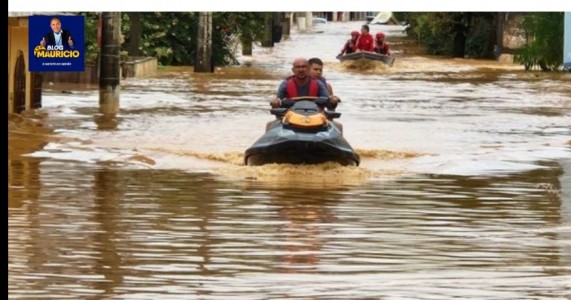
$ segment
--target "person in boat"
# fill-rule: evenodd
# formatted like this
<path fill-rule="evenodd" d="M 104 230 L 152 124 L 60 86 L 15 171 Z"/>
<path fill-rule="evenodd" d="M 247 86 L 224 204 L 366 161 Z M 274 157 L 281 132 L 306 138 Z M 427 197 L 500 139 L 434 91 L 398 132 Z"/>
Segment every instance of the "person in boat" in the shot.
<path fill-rule="evenodd" d="M 352 31 L 351 34 L 351 39 L 347 40 L 337 57 L 339 57 L 345 54 L 349 54 L 355 52 L 356 48 L 357 40 L 358 40 L 360 35 L 359 31 Z"/>
<path fill-rule="evenodd" d="M 303 96 L 324 98 L 329 100 L 326 106 L 327 108 L 331 108 L 332 102 L 325 86 L 321 81 L 311 78 L 309 72 L 309 64 L 306 58 L 296 58 L 293 63 L 292 68 L 293 76 L 291 76 L 282 81 L 279 86 L 277 92 L 277 97 L 270 102 L 270 105 L 274 108 L 280 107 L 283 99 L 290 99 L 298 97 L 305 97 Z"/>
<path fill-rule="evenodd" d="M 378 32 L 375 37 L 375 46 L 374 51 L 377 53 L 384 55 L 390 55 L 390 45 L 384 40 L 385 38 L 385 34 L 381 32 Z"/>
<path fill-rule="evenodd" d="M 369 32 L 369 26 L 365 24 L 361 26 L 361 33 L 356 45 L 356 52 L 366 51 L 369 52 L 373 52 L 374 50 L 374 41 L 373 37 Z"/>
<path fill-rule="evenodd" d="M 325 85 L 330 97 L 331 106 L 328 110 L 335 110 L 335 109 L 340 101 L 338 97 L 333 94 L 333 90 L 332 86 L 326 79 L 323 75 L 323 66 L 324 64 L 322 60 L 316 57 L 308 59 L 310 71 L 310 76 L 314 79 L 318 80 L 325 84 Z M 337 126 L 341 132 L 343 132 L 343 128 L 342 124 L 336 121 L 333 121 Z"/>

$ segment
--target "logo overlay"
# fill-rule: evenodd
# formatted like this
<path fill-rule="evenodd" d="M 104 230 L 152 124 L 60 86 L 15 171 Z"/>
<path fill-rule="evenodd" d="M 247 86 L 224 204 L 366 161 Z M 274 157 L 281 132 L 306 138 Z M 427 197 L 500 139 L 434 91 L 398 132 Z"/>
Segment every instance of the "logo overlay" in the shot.
<path fill-rule="evenodd" d="M 28 38 L 29 48 L 29 71 L 84 71 L 84 16 L 77 16 L 69 15 L 63 16 L 56 15 L 52 16 L 29 16 L 29 34 Z"/>

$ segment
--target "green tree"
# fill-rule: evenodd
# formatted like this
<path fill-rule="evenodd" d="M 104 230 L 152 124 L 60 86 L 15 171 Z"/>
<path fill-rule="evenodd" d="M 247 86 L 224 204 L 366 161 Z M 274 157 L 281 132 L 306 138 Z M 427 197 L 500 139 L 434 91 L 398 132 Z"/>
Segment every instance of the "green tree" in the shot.
<path fill-rule="evenodd" d="M 463 57 L 467 56 L 481 58 L 493 58 L 493 47 L 495 43 L 495 14 L 486 12 L 419 12 L 417 13 L 395 13 L 395 17 L 406 22 L 410 25 L 407 29 L 407 33 L 421 44 L 425 46 L 428 53 L 436 55 L 444 55 L 458 57 Z"/>
<path fill-rule="evenodd" d="M 550 71 L 557 70 L 562 66 L 563 60 L 563 56 L 564 12 L 539 12 L 537 13 L 532 13 L 526 16 L 522 24 L 523 28 L 526 32 L 528 43 L 518 50 L 514 58 L 515 61 L 521 64 L 528 70 L 538 67 L 543 71 Z"/>
<path fill-rule="evenodd" d="M 99 15 L 99 13 L 89 12 L 84 12 L 79 14 L 84 16 L 85 27 L 84 44 L 85 58 L 86 62 L 90 62 L 91 63 L 95 61 L 99 52 L 99 48 L 97 42 L 97 30 Z"/>
<path fill-rule="evenodd" d="M 133 44 L 138 44 L 139 53 L 132 53 L 132 55 L 155 56 L 161 65 L 194 65 L 196 52 L 196 43 L 198 19 L 196 13 L 192 12 L 143 12 L 137 14 L 136 26 L 141 26 L 135 31 L 140 31 L 140 36 L 134 36 L 131 19 L 134 13 L 122 13 L 122 20 L 121 29 L 124 40 L 122 51 L 126 53 L 130 50 L 132 51 Z M 212 34 L 213 52 L 213 60 L 215 65 L 236 64 L 236 44 L 239 36 L 248 36 L 254 41 L 260 41 L 264 31 L 263 12 L 215 12 L 213 16 L 213 30 Z M 94 61 L 99 51 L 97 43 L 97 26 L 99 13 L 91 12 L 80 13 L 85 16 L 85 25 L 86 31 L 85 40 L 87 61 Z M 140 38 L 139 42 L 133 43 L 133 38 Z"/>
<path fill-rule="evenodd" d="M 196 43 L 198 20 L 196 13 L 163 13 L 142 13 L 142 42 L 141 49 L 144 55 L 156 57 L 162 65 L 193 65 L 195 60 Z M 254 40 L 259 40 L 263 31 L 263 20 L 261 13 L 245 12 L 238 13 L 234 12 L 213 12 L 212 25 L 213 61 L 215 65 L 237 64 L 235 56 L 237 37 L 243 34 L 251 35 Z"/>
<path fill-rule="evenodd" d="M 263 37 L 265 25 L 264 22 L 264 14 L 260 12 L 222 12 L 220 13 L 214 13 L 213 19 L 215 31 L 219 32 L 221 39 L 219 42 L 223 47 L 222 51 L 217 52 L 222 57 L 215 57 L 215 61 L 222 61 L 226 63 L 238 63 L 235 57 L 239 40 L 245 37 L 250 39 L 252 41 L 260 41 Z"/>

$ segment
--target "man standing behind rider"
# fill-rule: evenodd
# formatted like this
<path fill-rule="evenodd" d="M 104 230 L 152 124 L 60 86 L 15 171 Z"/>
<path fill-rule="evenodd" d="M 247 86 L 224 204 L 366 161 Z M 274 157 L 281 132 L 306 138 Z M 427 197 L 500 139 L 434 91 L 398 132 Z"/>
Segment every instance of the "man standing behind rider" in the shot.
<path fill-rule="evenodd" d="M 299 97 L 316 97 L 330 100 L 330 97 L 325 86 L 320 80 L 312 79 L 309 75 L 309 64 L 306 58 L 296 58 L 293 63 L 292 68 L 293 75 L 282 81 L 279 86 L 277 92 L 277 97 L 270 102 L 270 104 L 274 109 L 281 106 L 282 99 L 289 99 Z"/>
<path fill-rule="evenodd" d="M 330 96 L 329 99 L 330 104 L 327 109 L 334 111 L 340 101 L 338 97 L 333 94 L 333 90 L 332 86 L 326 79 L 323 75 L 323 66 L 324 64 L 322 60 L 316 57 L 308 59 L 310 70 L 310 77 L 324 83 Z M 332 122 L 338 127 L 342 134 L 343 128 L 342 124 L 336 121 Z"/>
<path fill-rule="evenodd" d="M 333 94 L 333 90 L 332 86 L 326 79 L 323 75 L 323 68 L 324 64 L 322 60 L 316 57 L 315 57 L 308 60 L 309 66 L 309 74 L 311 78 L 316 79 L 322 82 L 326 87 L 327 91 L 329 95 L 329 100 L 334 109 L 340 101 L 338 97 Z"/>

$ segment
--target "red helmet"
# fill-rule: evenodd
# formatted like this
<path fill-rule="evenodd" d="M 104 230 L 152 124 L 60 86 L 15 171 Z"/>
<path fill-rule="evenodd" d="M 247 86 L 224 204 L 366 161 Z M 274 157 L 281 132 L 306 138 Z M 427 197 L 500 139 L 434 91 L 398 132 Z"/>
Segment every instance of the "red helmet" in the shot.
<path fill-rule="evenodd" d="M 360 34 L 360 32 L 358 31 L 352 31 L 351 34 L 351 36 L 359 36 Z"/>
<path fill-rule="evenodd" d="M 385 38 L 385 34 L 381 32 L 379 32 L 376 34 L 376 38 L 379 39 L 383 39 Z"/>

